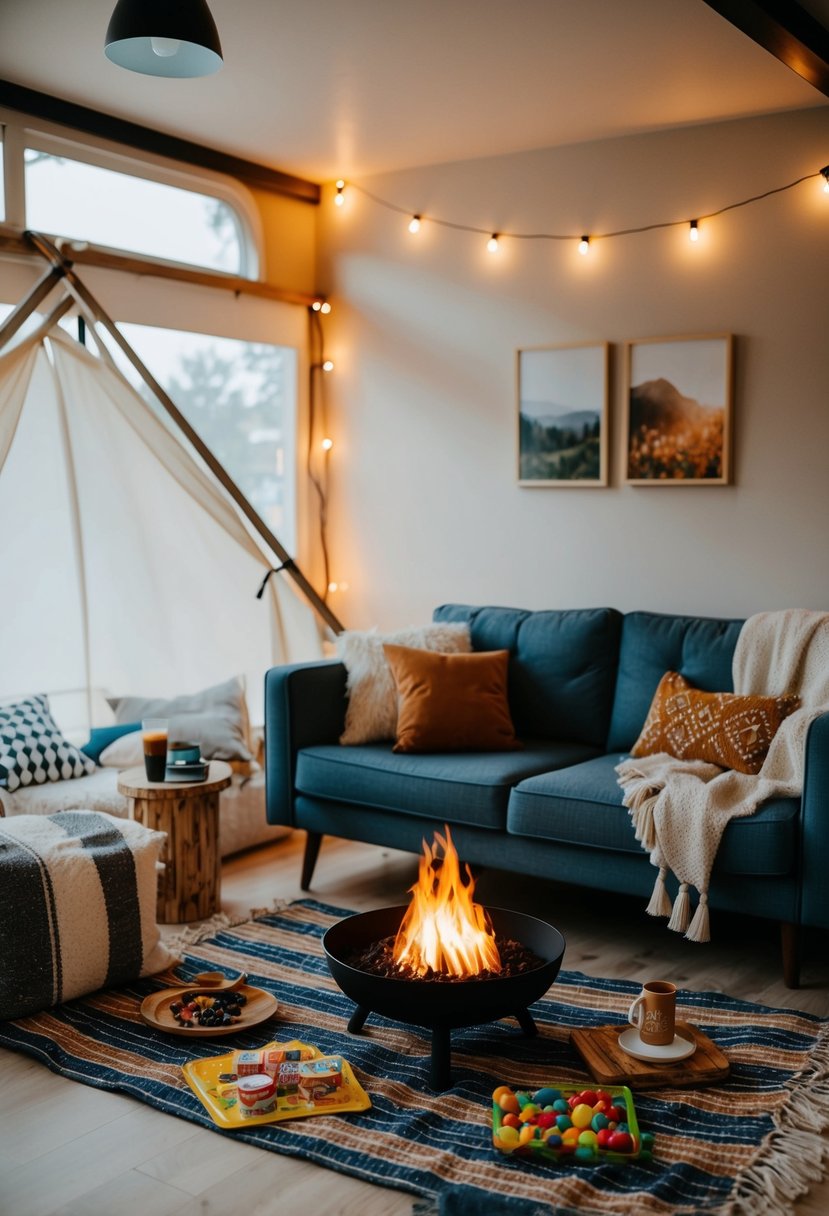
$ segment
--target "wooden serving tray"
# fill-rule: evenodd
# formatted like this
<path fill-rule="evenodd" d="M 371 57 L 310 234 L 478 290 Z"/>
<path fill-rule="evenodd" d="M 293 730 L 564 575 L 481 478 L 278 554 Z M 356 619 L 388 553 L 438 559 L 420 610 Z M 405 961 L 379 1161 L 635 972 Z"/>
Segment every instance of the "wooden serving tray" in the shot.
<path fill-rule="evenodd" d="M 140 1016 L 145 1023 L 166 1033 L 194 1038 L 208 1038 L 223 1037 L 245 1031 L 266 1021 L 276 1013 L 278 1006 L 277 1000 L 271 993 L 243 984 L 237 989 L 247 996 L 247 1002 L 242 1008 L 240 1021 L 227 1026 L 203 1026 L 194 1025 L 188 1028 L 181 1026 L 175 1019 L 169 1008 L 186 991 L 202 992 L 209 996 L 217 989 L 201 988 L 195 985 L 188 988 L 163 989 L 145 998 L 140 1007 Z"/>
<path fill-rule="evenodd" d="M 720 1049 L 698 1028 L 683 1022 L 676 1022 L 676 1034 L 696 1043 L 696 1051 L 689 1058 L 673 1063 L 653 1063 L 637 1060 L 619 1047 L 618 1036 L 629 1027 L 628 1023 L 590 1028 L 579 1028 L 570 1032 L 570 1040 L 583 1059 L 593 1079 L 604 1085 L 617 1085 L 626 1084 L 632 1089 L 652 1089 L 665 1087 L 684 1088 L 714 1083 L 725 1079 L 730 1072 L 730 1063 Z"/>

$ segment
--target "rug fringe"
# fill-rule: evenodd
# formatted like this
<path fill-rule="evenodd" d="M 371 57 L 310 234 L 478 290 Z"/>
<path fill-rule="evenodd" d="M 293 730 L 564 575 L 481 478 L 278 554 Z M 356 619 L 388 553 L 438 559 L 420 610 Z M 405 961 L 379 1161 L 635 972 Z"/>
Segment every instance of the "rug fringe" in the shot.
<path fill-rule="evenodd" d="M 783 1109 L 774 1115 L 775 1129 L 767 1137 L 754 1164 L 736 1177 L 731 1199 L 717 1211 L 716 1216 L 787 1216 L 793 1212 L 796 1201 L 824 1176 L 826 1164 L 829 1159 L 829 1146 L 821 1133 L 829 1127 L 829 1025 L 823 1025 L 807 1066 L 791 1078 L 788 1084 L 790 1097 Z"/>
<path fill-rule="evenodd" d="M 225 913 L 216 913 L 208 919 L 183 928 L 170 937 L 164 936 L 165 945 L 171 950 L 178 953 L 183 953 L 188 946 L 195 945 L 213 936 L 220 930 L 237 926 L 248 922 L 249 916 L 236 916 L 232 917 Z"/>

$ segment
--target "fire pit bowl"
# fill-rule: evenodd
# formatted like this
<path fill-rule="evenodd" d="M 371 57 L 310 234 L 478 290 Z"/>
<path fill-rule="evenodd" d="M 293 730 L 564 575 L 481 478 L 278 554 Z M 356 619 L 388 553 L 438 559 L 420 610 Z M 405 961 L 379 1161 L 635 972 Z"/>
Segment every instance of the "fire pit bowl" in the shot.
<path fill-rule="evenodd" d="M 496 935 L 519 941 L 544 960 L 537 968 L 510 976 L 481 979 L 438 981 L 388 978 L 365 971 L 344 961 L 354 951 L 397 933 L 407 909 L 398 905 L 348 917 L 330 928 L 323 937 L 323 947 L 331 974 L 345 995 L 358 1005 L 347 1026 L 350 1033 L 359 1033 L 371 1011 L 407 1024 L 429 1028 L 432 1032 L 431 1087 L 440 1092 L 450 1085 L 450 1030 L 479 1024 L 513 1015 L 527 1036 L 538 1032 L 528 1007 L 548 990 L 558 974 L 565 949 L 564 937 L 555 927 L 532 916 L 497 908 L 487 909 Z"/>

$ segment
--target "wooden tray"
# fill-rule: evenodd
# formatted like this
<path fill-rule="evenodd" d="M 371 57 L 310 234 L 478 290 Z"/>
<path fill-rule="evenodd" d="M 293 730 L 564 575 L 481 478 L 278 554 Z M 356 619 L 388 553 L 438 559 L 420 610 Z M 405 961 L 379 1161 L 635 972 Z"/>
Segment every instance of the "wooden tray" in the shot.
<path fill-rule="evenodd" d="M 166 1033 L 193 1038 L 223 1037 L 247 1030 L 266 1021 L 276 1013 L 278 1006 L 277 1000 L 271 993 L 243 984 L 238 990 L 246 995 L 247 1003 L 242 1007 L 240 1020 L 228 1026 L 193 1026 L 187 1029 L 179 1024 L 170 1011 L 170 1005 L 181 998 L 184 991 L 199 991 L 209 995 L 217 989 L 181 988 L 163 989 L 145 998 L 140 1007 L 140 1015 L 145 1023 Z"/>
<path fill-rule="evenodd" d="M 651 1063 L 638 1060 L 627 1054 L 618 1044 L 618 1036 L 629 1027 L 625 1024 L 576 1029 L 570 1032 L 570 1041 L 582 1057 L 593 1079 L 604 1085 L 617 1085 L 626 1084 L 632 1089 L 652 1089 L 665 1087 L 684 1088 L 713 1083 L 725 1079 L 731 1068 L 728 1059 L 712 1041 L 696 1027 L 683 1022 L 676 1022 L 676 1033 L 696 1043 L 697 1047 L 693 1055 L 675 1063 Z"/>

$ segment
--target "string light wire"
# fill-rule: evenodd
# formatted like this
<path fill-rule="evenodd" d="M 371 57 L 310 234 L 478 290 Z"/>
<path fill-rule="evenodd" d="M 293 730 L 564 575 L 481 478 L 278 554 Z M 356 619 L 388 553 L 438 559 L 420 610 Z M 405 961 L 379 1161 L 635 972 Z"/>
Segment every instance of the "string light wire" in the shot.
<path fill-rule="evenodd" d="M 704 220 L 710 220 L 731 211 L 757 202 L 792 189 L 801 184 L 816 177 L 822 177 L 829 184 L 829 164 L 816 172 L 804 175 L 786 184 L 729 204 L 710 212 L 677 220 L 664 221 L 606 232 L 590 234 L 590 242 L 682 226 L 687 227 L 695 219 L 697 224 Z M 582 233 L 512 232 L 500 230 L 497 238 L 537 241 L 582 241 Z M 418 217 L 421 221 L 456 231 L 467 232 L 492 238 L 492 229 L 459 223 L 418 212 Z M 412 208 L 402 207 L 380 197 L 359 184 L 348 182 L 348 188 L 361 194 L 374 203 L 392 212 L 411 218 L 414 213 Z"/>

